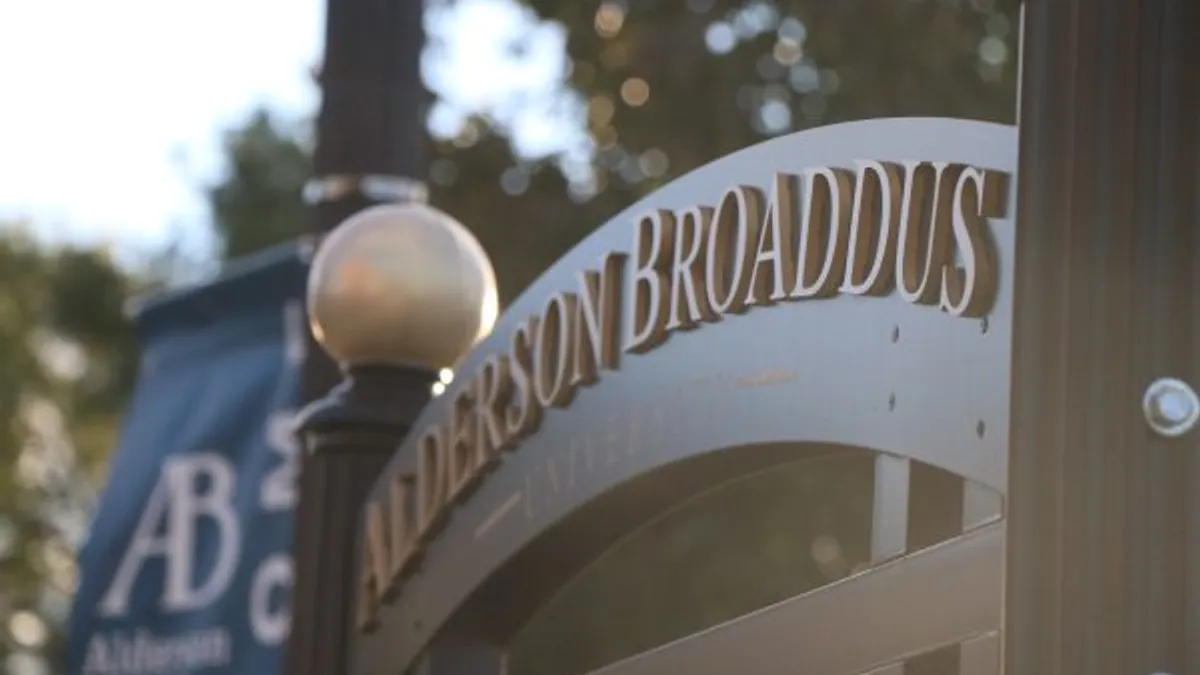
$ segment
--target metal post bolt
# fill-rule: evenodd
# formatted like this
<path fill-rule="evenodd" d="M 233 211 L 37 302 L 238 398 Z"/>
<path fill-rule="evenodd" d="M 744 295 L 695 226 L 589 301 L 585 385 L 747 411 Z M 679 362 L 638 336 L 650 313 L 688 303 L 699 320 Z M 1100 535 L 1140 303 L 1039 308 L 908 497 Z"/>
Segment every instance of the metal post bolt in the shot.
<path fill-rule="evenodd" d="M 1186 382 L 1173 378 L 1161 378 L 1152 383 L 1147 389 L 1143 399 L 1143 409 L 1147 423 L 1157 433 L 1165 437 L 1178 437 L 1190 431 L 1200 419 L 1200 399 L 1195 392 Z"/>

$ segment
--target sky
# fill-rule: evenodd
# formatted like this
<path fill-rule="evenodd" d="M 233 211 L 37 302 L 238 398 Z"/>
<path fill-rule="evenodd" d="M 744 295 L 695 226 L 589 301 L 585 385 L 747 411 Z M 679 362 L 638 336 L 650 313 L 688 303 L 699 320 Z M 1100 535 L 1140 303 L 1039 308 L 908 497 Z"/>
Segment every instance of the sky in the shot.
<path fill-rule="evenodd" d="M 315 112 L 319 93 L 311 77 L 323 45 L 324 0 L 206 0 L 202 3 L 152 0 L 41 0 L 0 4 L 0 221 L 25 220 L 45 238 L 149 249 L 181 236 L 189 247 L 208 248 L 208 214 L 200 187 L 221 175 L 221 131 L 240 122 L 255 106 L 264 104 L 285 117 L 300 120 Z M 461 0 L 453 22 L 431 13 L 428 24 L 446 40 L 445 57 L 424 64 L 428 82 L 446 101 L 435 108 L 435 124 L 446 130 L 466 111 L 497 106 L 513 92 L 547 92 L 563 74 L 562 32 L 550 24 L 540 26 L 521 10 L 502 0 Z M 554 146 L 555 126 L 537 123 L 535 110 L 508 115 L 528 147 Z M 531 48 L 515 57 L 504 50 L 514 40 Z"/>
<path fill-rule="evenodd" d="M 322 41 L 323 0 L 211 0 L 189 3 L 154 0 L 43 0 L 0 4 L 0 219 L 27 218 L 45 236 L 99 242 L 146 243 L 164 240 L 174 229 L 202 231 L 206 210 L 195 183 L 221 170 L 217 146 L 222 128 L 236 122 L 256 103 L 266 103 L 286 114 L 301 115 L 315 107 L 317 92 L 309 73 L 318 60 Z"/>

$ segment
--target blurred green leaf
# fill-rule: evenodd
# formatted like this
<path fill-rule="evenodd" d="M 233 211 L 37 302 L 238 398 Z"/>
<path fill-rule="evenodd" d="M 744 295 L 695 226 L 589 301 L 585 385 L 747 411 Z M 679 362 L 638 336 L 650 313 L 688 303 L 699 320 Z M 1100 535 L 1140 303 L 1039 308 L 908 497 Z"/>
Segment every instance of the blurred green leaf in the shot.
<path fill-rule="evenodd" d="M 134 332 L 122 310 L 135 281 L 101 250 L 82 248 L 56 248 L 38 244 L 26 231 L 11 225 L 0 228 L 0 590 L 0 658 L 44 658 L 52 672 L 62 669 L 64 613 L 48 613 L 45 608 L 63 604 L 63 581 L 74 584 L 73 562 L 63 549 L 77 544 L 63 528 L 78 532 L 89 515 L 89 507 L 104 478 L 107 458 L 114 447 L 119 419 L 131 391 L 137 356 Z M 42 623 L 50 631 L 44 642 L 21 644 L 19 640 L 38 636 Z"/>

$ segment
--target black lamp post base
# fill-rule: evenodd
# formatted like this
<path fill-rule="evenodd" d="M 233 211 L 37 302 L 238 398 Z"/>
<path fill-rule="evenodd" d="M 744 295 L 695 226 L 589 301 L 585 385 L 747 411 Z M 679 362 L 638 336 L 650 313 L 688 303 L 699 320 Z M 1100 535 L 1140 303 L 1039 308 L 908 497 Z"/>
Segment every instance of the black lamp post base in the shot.
<path fill-rule="evenodd" d="M 293 632 L 289 641 L 286 671 L 287 675 L 336 675 L 345 671 L 356 595 L 352 586 L 357 576 L 353 571 L 359 533 L 357 525 L 364 500 L 417 416 L 431 398 L 431 388 L 437 377 L 433 372 L 395 367 L 374 366 L 352 368 L 346 372 L 346 379 L 325 398 L 313 403 L 301 413 L 299 427 L 306 454 L 303 464 L 294 548 L 296 583 L 293 594 Z"/>

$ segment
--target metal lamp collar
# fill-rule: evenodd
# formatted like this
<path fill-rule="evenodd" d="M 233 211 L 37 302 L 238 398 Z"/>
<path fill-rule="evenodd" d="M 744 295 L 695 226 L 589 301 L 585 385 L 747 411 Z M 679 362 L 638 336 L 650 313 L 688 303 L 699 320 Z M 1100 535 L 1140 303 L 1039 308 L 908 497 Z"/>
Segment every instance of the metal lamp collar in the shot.
<path fill-rule="evenodd" d="M 408 177 L 377 174 L 331 174 L 313 178 L 306 182 L 303 189 L 303 199 L 310 206 L 337 201 L 352 195 L 359 195 L 372 201 L 381 203 L 396 202 L 413 202 L 426 203 L 429 197 L 427 185 L 422 181 Z"/>

